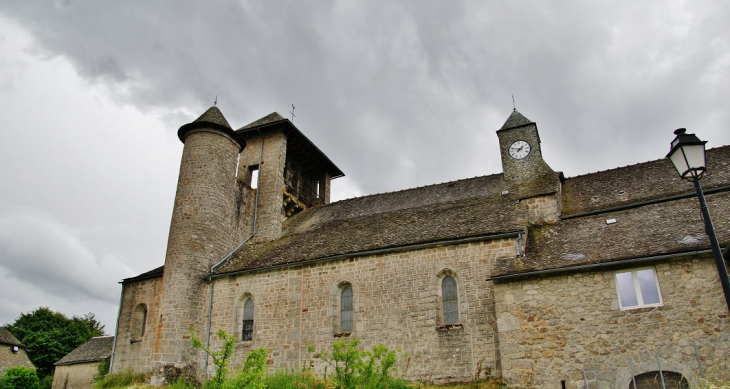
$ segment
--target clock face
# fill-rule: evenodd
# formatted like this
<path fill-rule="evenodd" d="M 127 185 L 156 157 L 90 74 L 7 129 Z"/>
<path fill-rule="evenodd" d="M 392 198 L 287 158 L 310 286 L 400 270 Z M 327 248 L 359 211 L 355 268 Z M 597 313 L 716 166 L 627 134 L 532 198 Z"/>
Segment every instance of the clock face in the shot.
<path fill-rule="evenodd" d="M 518 160 L 527 157 L 531 150 L 530 144 L 522 140 L 518 140 L 513 143 L 509 148 L 509 155 L 513 158 Z"/>

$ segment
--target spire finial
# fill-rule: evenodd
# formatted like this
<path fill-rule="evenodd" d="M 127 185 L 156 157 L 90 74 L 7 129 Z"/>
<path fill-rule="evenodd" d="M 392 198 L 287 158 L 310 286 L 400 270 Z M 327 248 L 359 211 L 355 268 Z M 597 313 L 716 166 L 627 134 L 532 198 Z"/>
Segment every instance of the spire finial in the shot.
<path fill-rule="evenodd" d="M 215 97 L 214 106 L 217 106 L 217 94 Z"/>
<path fill-rule="evenodd" d="M 292 111 L 290 111 L 290 112 L 292 116 L 292 120 L 291 120 L 293 124 L 294 118 L 297 116 L 294 113 L 295 107 L 292 103 Z"/>
<path fill-rule="evenodd" d="M 513 107 L 513 111 L 516 111 L 515 101 L 514 98 L 514 94 L 512 94 Z"/>

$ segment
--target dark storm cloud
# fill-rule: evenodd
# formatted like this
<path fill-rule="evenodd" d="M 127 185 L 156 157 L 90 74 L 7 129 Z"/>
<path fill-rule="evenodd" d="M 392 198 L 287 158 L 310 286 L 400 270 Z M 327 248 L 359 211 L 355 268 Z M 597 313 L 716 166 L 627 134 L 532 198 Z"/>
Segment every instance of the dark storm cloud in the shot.
<path fill-rule="evenodd" d="M 494 133 L 510 113 L 512 93 L 524 115 L 538 122 L 548 144 L 555 145 L 552 165 L 571 174 L 587 172 L 572 165 L 580 163 L 588 169 L 615 164 L 619 153 L 633 162 L 662 157 L 654 151 L 631 157 L 632 150 L 623 150 L 621 138 L 634 137 L 634 143 L 655 142 L 655 131 L 664 130 L 664 144 L 675 126 L 706 123 L 691 119 L 729 99 L 726 90 L 712 87 L 727 82 L 727 58 L 722 55 L 729 39 L 722 21 L 728 7 L 713 10 L 677 5 L 625 4 L 618 8 L 613 2 L 574 2 L 477 4 L 470 2 L 251 2 L 67 2 L 54 5 L 24 1 L 4 5 L 3 12 L 24 21 L 46 53 L 68 57 L 88 79 L 126 84 L 126 92 L 116 97 L 141 108 L 187 106 L 202 110 L 218 94 L 222 110 L 237 127 L 277 109 L 285 116 L 291 102 L 297 106 L 295 123 L 320 145 L 366 193 L 390 190 L 500 171 Z M 591 162 L 593 152 L 581 153 L 599 145 L 617 148 Z M 714 69 L 719 80 L 701 80 Z M 572 156 L 562 155 L 568 149 L 579 151 Z"/>
<path fill-rule="evenodd" d="M 66 238 L 68 259 L 76 246 L 89 262 L 116 257 L 140 273 L 161 265 L 174 185 L 180 145 L 175 138 L 176 128 L 200 115 L 218 95 L 219 106 L 233 126 L 241 126 L 276 110 L 287 117 L 293 103 L 296 107 L 294 123 L 348 175 L 333 186 L 333 198 L 382 192 L 501 172 L 496 132 L 511 112 L 513 94 L 519 111 L 539 124 L 544 156 L 551 167 L 570 176 L 664 157 L 674 128 L 687 127 L 714 147 L 729 143 L 730 101 L 730 7 L 729 3 L 569 1 L 536 2 L 408 1 L 139 1 L 129 2 L 12 0 L 0 2 L 0 14 L 31 34 L 34 56 L 48 63 L 68 61 L 90 88 L 102 90 L 120 107 L 131 106 L 151 117 L 162 116 L 166 134 L 134 127 L 139 122 L 122 116 L 108 119 L 83 111 L 73 118 L 59 117 L 45 137 L 54 147 L 44 152 L 51 165 L 26 156 L 37 152 L 9 144 L 28 145 L 39 140 L 38 128 L 24 128 L 0 143 L 0 162 L 19 168 L 0 172 L 0 177 L 12 184 L 0 196 L 1 211 L 19 203 L 48 212 L 48 222 L 83 230 Z M 49 251 L 17 251 L 21 241 L 46 242 L 50 229 L 31 223 L 25 235 L 7 230 L 2 249 L 14 258 L 49 257 Z M 11 90 L 24 65 L 19 63 L 2 68 L 1 90 Z M 5 263 L 4 272 L 33 282 L 24 267 Z M 33 107 L 39 116 L 68 96 L 42 96 L 52 102 Z M 21 129 L 25 112 L 12 114 Z M 86 184 L 87 177 L 103 177 Z M 57 202 L 65 206 L 43 208 Z M 47 288 L 63 288 L 50 282 Z"/>

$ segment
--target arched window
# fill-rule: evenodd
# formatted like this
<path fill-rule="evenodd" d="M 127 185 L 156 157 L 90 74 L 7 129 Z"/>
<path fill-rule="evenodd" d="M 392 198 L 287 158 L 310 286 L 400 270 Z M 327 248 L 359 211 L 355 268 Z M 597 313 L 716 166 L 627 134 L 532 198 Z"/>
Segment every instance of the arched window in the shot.
<path fill-rule="evenodd" d="M 666 389 L 689 389 L 690 387 L 688 381 L 680 373 L 671 371 L 651 371 L 637 375 L 629 382 L 629 389 L 641 389 L 662 388 L 662 380 Z"/>
<path fill-rule="evenodd" d="M 135 307 L 132 317 L 131 336 L 133 338 L 140 338 L 144 336 L 146 328 L 147 308 L 144 304 L 140 304 Z"/>
<path fill-rule="evenodd" d="M 254 316 L 254 303 L 251 298 L 247 298 L 243 305 L 242 326 L 242 341 L 251 341 L 253 338 Z"/>
<path fill-rule="evenodd" d="M 445 325 L 450 324 L 455 324 L 459 322 L 458 303 L 458 297 L 456 281 L 452 276 L 445 276 L 442 280 L 441 286 L 442 290 L 443 318 Z"/>
<path fill-rule="evenodd" d="M 340 307 L 340 332 L 344 333 L 353 331 L 353 291 L 351 286 L 348 284 L 343 286 L 341 290 Z"/>

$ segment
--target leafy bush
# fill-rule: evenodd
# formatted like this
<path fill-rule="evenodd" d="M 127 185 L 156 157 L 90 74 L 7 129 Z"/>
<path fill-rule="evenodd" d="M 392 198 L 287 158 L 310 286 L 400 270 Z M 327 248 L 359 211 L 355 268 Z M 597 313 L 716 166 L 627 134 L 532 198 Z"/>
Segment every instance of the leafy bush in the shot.
<path fill-rule="evenodd" d="M 190 331 L 191 335 L 191 343 L 192 347 L 203 350 L 209 355 L 210 355 L 216 368 L 216 372 L 214 377 L 206 382 L 204 386 L 206 388 L 215 389 L 222 388 L 226 380 L 228 369 L 228 364 L 231 356 L 233 355 L 235 343 L 235 336 L 227 334 L 225 330 L 221 329 L 216 333 L 220 340 L 224 340 L 224 344 L 221 350 L 217 351 L 212 351 L 204 346 L 202 342 L 194 333 L 194 329 L 191 327 Z"/>
<path fill-rule="evenodd" d="M 39 380 L 35 370 L 24 366 L 15 366 L 8 369 L 0 380 L 0 388 L 5 389 L 35 389 L 39 388 Z"/>
<path fill-rule="evenodd" d="M 402 387 L 408 387 L 405 381 L 396 380 L 391 377 L 391 372 L 396 370 L 397 355 L 400 350 L 390 350 L 381 344 L 375 345 L 370 351 L 357 349 L 361 340 L 356 338 L 349 342 L 341 339 L 333 343 L 331 352 L 324 352 L 320 353 L 322 359 L 334 368 L 334 378 L 337 388 L 346 389 L 379 389 L 397 386 Z"/>
<path fill-rule="evenodd" d="M 241 369 L 235 377 L 229 380 L 227 379 L 228 371 L 228 366 L 230 358 L 233 354 L 236 340 L 234 335 L 229 335 L 225 330 L 221 329 L 217 332 L 218 338 L 225 341 L 220 351 L 213 351 L 205 347 L 200 339 L 196 337 L 191 327 L 191 345 L 195 348 L 203 350 L 213 359 L 213 363 L 216 367 L 216 372 L 214 377 L 204 383 L 203 388 L 208 389 L 224 389 L 228 388 L 253 389 L 262 389 L 266 388 L 263 382 L 268 354 L 268 350 L 261 348 L 252 351 L 247 355 L 246 360 Z"/>
<path fill-rule="evenodd" d="M 268 350 L 264 348 L 260 348 L 252 351 L 247 355 L 245 363 L 239 373 L 230 382 L 226 383 L 225 388 L 262 389 L 266 388 L 263 379 L 266 369 L 266 363 L 268 355 Z"/>

